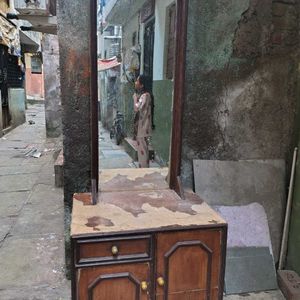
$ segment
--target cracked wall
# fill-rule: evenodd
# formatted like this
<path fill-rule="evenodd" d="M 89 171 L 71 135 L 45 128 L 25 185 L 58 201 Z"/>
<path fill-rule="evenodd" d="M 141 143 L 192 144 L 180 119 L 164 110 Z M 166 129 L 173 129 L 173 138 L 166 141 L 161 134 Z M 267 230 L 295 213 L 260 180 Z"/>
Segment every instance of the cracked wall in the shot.
<path fill-rule="evenodd" d="M 297 1 L 264 1 L 252 0 L 230 1 L 226 0 L 202 1 L 190 0 L 189 9 L 186 79 L 186 97 L 184 107 L 182 176 L 186 185 L 192 186 L 192 159 L 205 159 L 235 160 L 244 159 L 286 159 L 289 163 L 294 140 L 294 129 L 297 98 L 296 94 L 299 56 L 298 15 L 299 6 Z"/>

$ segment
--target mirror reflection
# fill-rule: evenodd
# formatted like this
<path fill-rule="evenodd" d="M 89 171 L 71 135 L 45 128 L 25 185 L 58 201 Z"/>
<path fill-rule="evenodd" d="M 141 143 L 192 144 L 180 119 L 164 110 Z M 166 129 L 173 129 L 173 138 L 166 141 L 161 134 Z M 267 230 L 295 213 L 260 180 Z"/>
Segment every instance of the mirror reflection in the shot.
<path fill-rule="evenodd" d="M 173 81 L 175 54 L 176 1 L 172 0 L 100 0 L 98 11 L 98 88 L 99 110 L 99 153 L 100 169 L 168 167 L 172 116 Z"/>

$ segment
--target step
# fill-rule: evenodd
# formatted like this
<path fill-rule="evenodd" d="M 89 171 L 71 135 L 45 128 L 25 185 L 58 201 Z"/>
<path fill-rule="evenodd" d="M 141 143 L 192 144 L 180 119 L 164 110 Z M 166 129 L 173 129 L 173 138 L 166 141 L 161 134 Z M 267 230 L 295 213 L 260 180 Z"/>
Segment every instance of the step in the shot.
<path fill-rule="evenodd" d="M 300 298 L 300 279 L 299 275 L 295 272 L 290 270 L 281 270 L 279 271 L 278 272 L 278 283 L 279 287 L 287 300 L 299 300 Z"/>
<path fill-rule="evenodd" d="M 128 155 L 135 161 L 139 160 L 138 159 L 137 146 L 137 142 L 134 140 L 130 138 L 125 138 L 123 141 L 124 148 Z"/>
<path fill-rule="evenodd" d="M 56 160 L 54 165 L 55 179 L 55 186 L 58 187 L 63 187 L 63 167 L 64 163 L 63 150 L 61 150 Z"/>

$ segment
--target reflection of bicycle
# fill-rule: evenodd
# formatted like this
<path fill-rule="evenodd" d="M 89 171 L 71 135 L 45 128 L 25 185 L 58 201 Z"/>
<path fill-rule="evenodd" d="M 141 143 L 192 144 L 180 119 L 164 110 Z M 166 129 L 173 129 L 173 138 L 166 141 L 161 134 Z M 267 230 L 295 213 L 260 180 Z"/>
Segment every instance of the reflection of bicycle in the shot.
<path fill-rule="evenodd" d="M 117 114 L 113 122 L 113 125 L 110 130 L 110 139 L 111 139 L 115 138 L 117 146 L 118 145 L 120 145 L 124 137 L 123 127 L 123 123 L 124 117 L 122 113 L 118 111 L 117 110 Z"/>

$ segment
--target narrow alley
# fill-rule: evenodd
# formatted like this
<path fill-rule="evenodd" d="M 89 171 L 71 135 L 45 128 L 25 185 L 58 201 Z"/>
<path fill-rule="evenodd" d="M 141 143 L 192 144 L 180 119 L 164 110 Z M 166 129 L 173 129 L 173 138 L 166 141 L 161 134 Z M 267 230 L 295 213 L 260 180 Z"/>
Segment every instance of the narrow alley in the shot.
<path fill-rule="evenodd" d="M 12 131 L 0 139 L 0 256 L 0 300 L 35 299 L 70 299 L 70 283 L 65 279 L 64 252 L 63 190 L 54 187 L 54 170 L 53 165 L 57 151 L 62 147 L 59 139 L 45 139 L 45 124 L 44 105 L 29 105 L 26 116 L 27 122 Z"/>
<path fill-rule="evenodd" d="M 0 300 L 285 300 L 300 300 L 300 118 L 300 0 L 247 1 L 197 0 L 0 0 Z"/>

